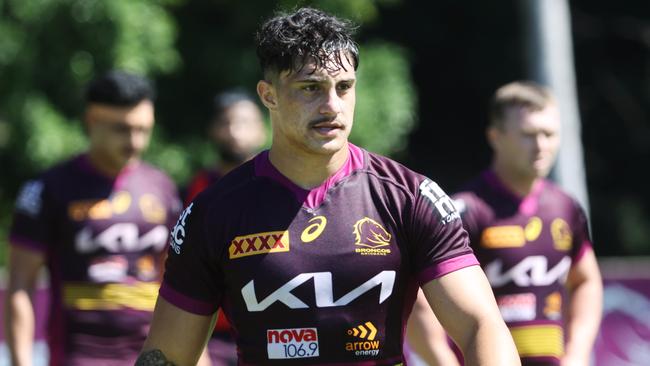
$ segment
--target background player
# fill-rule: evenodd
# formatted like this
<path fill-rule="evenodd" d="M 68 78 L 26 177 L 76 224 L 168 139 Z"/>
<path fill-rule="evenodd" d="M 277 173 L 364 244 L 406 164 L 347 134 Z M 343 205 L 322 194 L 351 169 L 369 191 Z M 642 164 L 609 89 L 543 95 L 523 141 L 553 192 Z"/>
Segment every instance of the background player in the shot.
<path fill-rule="evenodd" d="M 546 178 L 554 162 L 559 146 L 560 119 L 556 103 L 550 91 L 532 82 L 513 82 L 498 89 L 493 97 L 487 139 L 494 152 L 492 166 L 466 185 L 465 189 L 454 196 L 474 250 L 485 271 L 494 291 L 502 315 L 510 329 L 524 365 L 589 365 L 589 357 L 600 324 L 602 305 L 602 280 L 590 240 L 586 218 L 579 204 Z M 427 326 L 415 318 L 410 323 L 414 328 Z M 414 339 L 413 346 L 417 349 L 427 345 Z M 434 315 L 430 314 L 419 315 L 420 319 Z M 420 349 L 417 353 L 428 354 L 425 350 Z"/>
<path fill-rule="evenodd" d="M 291 14 L 282 14 L 266 22 L 258 33 L 258 54 L 265 78 L 257 84 L 258 95 L 269 110 L 274 132 L 271 149 L 256 156 L 204 191 L 186 208 L 173 231 L 165 275 L 148 339 L 137 365 L 158 365 L 166 358 L 176 365 L 192 364 L 203 346 L 217 307 L 222 306 L 238 336 L 240 363 L 249 364 L 323 364 L 393 365 L 402 363 L 403 323 L 413 303 L 419 282 L 444 325 L 475 365 L 519 365 L 514 344 L 500 316 L 488 284 L 468 245 L 467 237 L 451 201 L 434 182 L 386 158 L 365 151 L 347 142 L 353 121 L 358 50 L 351 37 L 351 24 L 317 10 L 302 8 Z"/>
<path fill-rule="evenodd" d="M 13 365 L 31 365 L 34 319 L 31 295 L 40 269 L 45 265 L 49 271 L 51 303 L 48 326 L 48 341 L 51 365 L 122 365 L 133 363 L 144 341 L 154 305 L 162 269 L 161 265 L 170 227 L 180 210 L 180 204 L 174 184 L 164 173 L 140 160 L 140 155 L 148 144 L 154 123 L 153 90 L 149 82 L 139 76 L 119 71 L 112 71 L 91 82 L 85 94 L 85 112 L 83 118 L 89 141 L 88 151 L 59 164 L 24 185 L 17 200 L 10 236 L 9 280 L 6 301 L 6 334 Z"/>
<path fill-rule="evenodd" d="M 213 98 L 213 114 L 208 129 L 208 134 L 220 156 L 219 164 L 207 169 L 202 170 L 193 178 L 188 187 L 184 205 L 189 205 L 196 195 L 218 180 L 234 168 L 251 159 L 263 146 L 266 141 L 266 131 L 261 110 L 251 96 L 243 91 L 236 89 L 221 92 Z M 213 365 L 234 365 L 237 361 L 236 346 L 228 322 L 224 316 L 218 315 L 215 330 L 208 344 L 209 355 Z"/>
<path fill-rule="evenodd" d="M 220 93 L 215 96 L 213 104 L 213 114 L 208 129 L 208 135 L 220 157 L 219 164 L 207 169 L 202 170 L 195 175 L 188 186 L 187 193 L 185 200 L 186 206 L 199 193 L 234 168 L 254 157 L 256 153 L 260 151 L 266 141 L 266 133 L 262 113 L 255 101 L 250 95 L 240 90 L 234 89 Z"/>

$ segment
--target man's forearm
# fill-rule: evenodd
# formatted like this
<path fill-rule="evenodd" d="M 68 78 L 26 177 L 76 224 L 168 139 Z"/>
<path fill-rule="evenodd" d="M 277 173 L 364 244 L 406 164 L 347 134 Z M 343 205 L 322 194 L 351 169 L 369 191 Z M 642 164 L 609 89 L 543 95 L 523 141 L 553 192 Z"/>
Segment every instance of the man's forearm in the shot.
<path fill-rule="evenodd" d="M 586 366 L 600 325 L 602 309 L 602 286 L 599 281 L 593 280 L 582 283 L 570 292 L 568 314 L 566 327 L 567 333 L 566 356 L 571 358 L 584 360 Z"/>
<path fill-rule="evenodd" d="M 28 366 L 32 365 L 32 355 L 34 331 L 34 316 L 32 302 L 29 294 L 24 290 L 13 291 L 9 289 L 6 299 L 5 310 L 5 326 L 6 340 L 11 359 L 11 364 L 15 366 Z"/>
<path fill-rule="evenodd" d="M 464 365 L 469 366 L 473 366 L 477 365 L 486 366 L 490 365 L 497 366 L 507 365 L 510 366 L 521 365 L 521 362 L 509 331 L 502 321 L 496 321 L 488 320 L 482 322 L 477 329 L 461 348 L 463 347 Z"/>

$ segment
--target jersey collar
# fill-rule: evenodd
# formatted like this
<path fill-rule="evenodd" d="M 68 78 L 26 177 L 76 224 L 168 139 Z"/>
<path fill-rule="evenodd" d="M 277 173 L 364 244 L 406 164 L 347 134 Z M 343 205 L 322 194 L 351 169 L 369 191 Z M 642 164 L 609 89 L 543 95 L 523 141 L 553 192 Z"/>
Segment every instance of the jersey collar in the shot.
<path fill-rule="evenodd" d="M 362 149 L 348 142 L 349 153 L 347 160 L 340 169 L 319 186 L 309 190 L 303 188 L 297 185 L 285 176 L 274 167 L 270 161 L 269 156 L 269 151 L 267 150 L 257 155 L 254 161 L 256 176 L 267 177 L 279 183 L 291 191 L 298 201 L 302 202 L 305 207 L 313 209 L 317 207 L 325 200 L 328 189 L 351 174 L 354 171 L 360 169 L 364 166 L 364 154 Z"/>

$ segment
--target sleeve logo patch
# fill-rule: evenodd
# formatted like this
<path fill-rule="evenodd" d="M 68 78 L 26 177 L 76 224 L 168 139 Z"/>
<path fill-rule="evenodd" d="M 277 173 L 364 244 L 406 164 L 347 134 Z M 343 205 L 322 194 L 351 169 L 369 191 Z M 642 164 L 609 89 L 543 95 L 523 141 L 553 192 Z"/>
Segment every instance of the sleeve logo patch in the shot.
<path fill-rule="evenodd" d="M 180 254 L 181 247 L 185 239 L 186 233 L 185 227 L 187 218 L 190 214 L 193 206 L 193 201 L 180 215 L 180 216 L 170 235 L 170 240 L 169 244 L 176 254 Z"/>
<path fill-rule="evenodd" d="M 40 212 L 42 203 L 42 199 L 41 196 L 44 186 L 42 181 L 28 181 L 22 188 L 18 196 L 16 203 L 16 210 L 27 214 L 33 217 L 37 216 Z"/>
<path fill-rule="evenodd" d="M 267 330 L 267 350 L 269 359 L 283 359 L 304 358 L 319 357 L 319 346 L 317 328 L 292 328 L 290 329 L 273 329 Z"/>
<path fill-rule="evenodd" d="M 421 194 L 429 199 L 441 217 L 443 225 L 460 218 L 459 214 L 455 207 L 453 202 L 449 196 L 440 188 L 438 184 L 426 178 L 420 185 L 419 187 Z"/>

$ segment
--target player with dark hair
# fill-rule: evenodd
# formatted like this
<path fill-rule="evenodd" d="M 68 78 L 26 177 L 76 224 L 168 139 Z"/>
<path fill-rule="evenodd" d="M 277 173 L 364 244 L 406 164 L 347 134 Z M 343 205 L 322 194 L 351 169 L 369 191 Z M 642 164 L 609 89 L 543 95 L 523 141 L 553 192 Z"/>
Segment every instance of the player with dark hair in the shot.
<path fill-rule="evenodd" d="M 199 171 L 193 178 L 187 188 L 187 192 L 184 200 L 187 206 L 201 192 L 236 167 L 249 160 L 262 148 L 266 140 L 266 131 L 261 110 L 251 95 L 240 89 L 230 89 L 217 94 L 213 99 L 213 112 L 207 129 L 209 137 L 219 155 L 219 164 Z M 236 348 L 229 324 L 225 317 L 220 314 L 217 319 L 213 335 L 208 343 L 209 356 L 213 365 L 229 365 L 236 364 L 237 359 Z"/>
<path fill-rule="evenodd" d="M 202 170 L 195 175 L 188 186 L 185 201 L 187 205 L 199 193 L 231 170 L 252 158 L 262 147 L 266 140 L 266 132 L 262 113 L 253 97 L 244 91 L 237 89 L 232 89 L 220 93 L 215 96 L 213 102 L 213 113 L 208 128 L 208 135 L 219 155 L 219 165 Z"/>
<path fill-rule="evenodd" d="M 468 239 L 450 199 L 436 183 L 387 158 L 366 151 L 347 142 L 353 121 L 358 53 L 350 23 L 315 9 L 303 8 L 289 14 L 281 14 L 264 23 L 258 33 L 257 47 L 265 78 L 257 83 L 257 94 L 270 113 L 273 130 L 273 145 L 205 190 L 182 213 L 172 233 L 165 274 L 149 335 L 137 365 L 189 365 L 196 361 L 209 333 L 216 309 L 221 306 L 236 332 L 240 365 L 398 365 L 404 362 L 402 350 L 404 323 L 410 311 L 419 285 L 424 287 L 428 300 L 452 335 L 461 345 L 468 359 L 483 365 L 519 365 L 514 345 L 496 305 L 488 283 L 468 245 Z"/>
<path fill-rule="evenodd" d="M 32 365 L 32 348 L 34 328 L 34 316 L 31 296 L 40 267 L 48 268 L 50 281 L 50 308 L 47 334 L 51 365 L 122 365 L 134 362 L 145 339 L 162 273 L 163 258 L 170 227 L 181 208 L 175 185 L 163 172 L 141 161 L 140 155 L 147 145 L 154 125 L 153 88 L 147 80 L 139 76 L 119 71 L 112 71 L 92 81 L 85 94 L 85 112 L 83 118 L 89 141 L 88 151 L 54 166 L 24 185 L 17 199 L 10 235 L 9 274 L 6 302 L 6 334 L 13 365 Z"/>
<path fill-rule="evenodd" d="M 501 313 L 513 336 L 523 365 L 573 365 L 588 366 L 590 355 L 600 322 L 602 306 L 602 281 L 592 246 L 585 215 L 579 204 L 556 185 L 546 179 L 555 160 L 560 142 L 560 119 L 555 98 L 547 88 L 531 82 L 513 82 L 499 88 L 492 99 L 487 137 L 494 153 L 491 167 L 483 172 L 454 197 L 474 250 L 493 288 Z M 412 337 L 408 339 L 420 354 L 429 354 L 428 348 L 441 343 L 439 338 L 432 337 L 428 342 Z M 427 317 L 424 310 L 408 323 L 416 330 L 430 328 L 433 322 L 420 320 Z"/>

